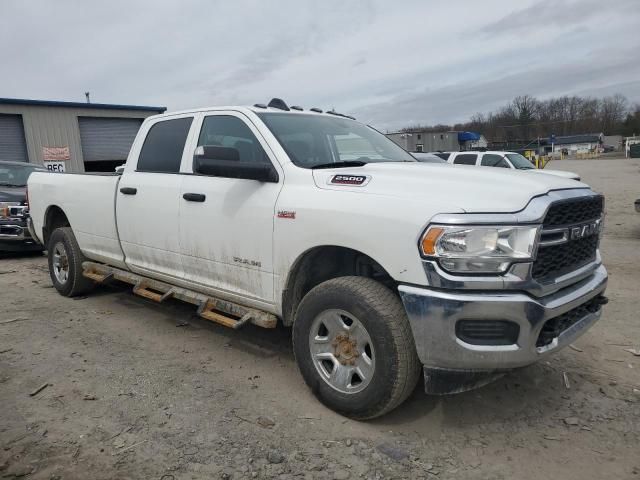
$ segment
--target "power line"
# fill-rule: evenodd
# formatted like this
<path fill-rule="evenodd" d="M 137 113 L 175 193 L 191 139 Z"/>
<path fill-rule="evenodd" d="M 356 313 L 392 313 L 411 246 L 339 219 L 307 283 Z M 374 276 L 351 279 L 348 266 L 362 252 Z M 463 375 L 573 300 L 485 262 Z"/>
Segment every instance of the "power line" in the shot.
<path fill-rule="evenodd" d="M 540 125 L 550 124 L 565 123 L 584 121 L 602 121 L 597 117 L 585 117 L 581 118 L 578 118 L 570 120 L 546 121 L 540 121 L 529 123 L 524 124 L 504 125 L 496 125 L 495 128 L 516 128 L 525 126 Z"/>

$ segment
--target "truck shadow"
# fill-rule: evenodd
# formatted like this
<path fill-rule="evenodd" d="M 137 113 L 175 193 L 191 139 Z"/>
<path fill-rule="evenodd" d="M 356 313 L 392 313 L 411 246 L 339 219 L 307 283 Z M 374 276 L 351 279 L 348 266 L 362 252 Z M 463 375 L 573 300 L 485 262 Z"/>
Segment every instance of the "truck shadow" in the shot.
<path fill-rule="evenodd" d="M 247 354 L 263 358 L 278 357 L 285 357 L 293 362 L 293 354 L 291 346 L 291 330 L 279 324 L 275 329 L 265 329 L 249 324 L 237 331 L 202 318 L 196 314 L 196 306 L 171 299 L 159 304 L 131 293 L 131 287 L 123 284 L 115 284 L 96 289 L 92 297 L 101 292 L 105 295 L 114 295 L 114 302 L 129 309 L 140 309 L 151 310 L 161 317 L 165 323 L 174 326 L 209 332 L 219 338 L 222 337 L 226 343 L 226 346 Z"/>
<path fill-rule="evenodd" d="M 528 429 L 540 424 L 562 421 L 556 417 L 571 410 L 572 406 L 584 402 L 585 395 L 597 395 L 599 385 L 577 376 L 572 376 L 572 385 L 570 389 L 565 388 L 562 378 L 562 372 L 547 364 L 538 363 L 508 373 L 503 377 L 486 386 L 470 391 L 453 395 L 435 396 L 425 395 L 423 381 L 420 381 L 416 389 L 407 401 L 397 409 L 384 417 L 371 421 L 382 428 L 396 428 L 422 432 L 440 428 L 450 428 L 463 432 L 473 426 L 481 425 L 487 429 Z"/>
<path fill-rule="evenodd" d="M 572 378 L 572 386 L 569 390 L 564 386 L 562 373 L 546 361 L 511 372 L 487 386 L 469 392 L 445 396 L 426 396 L 422 379 L 408 400 L 397 409 L 381 418 L 368 422 L 381 428 L 425 432 L 442 427 L 452 428 L 464 431 L 472 426 L 481 424 L 486 427 L 508 425 L 515 418 L 520 419 L 520 427 L 524 428 L 553 417 L 573 403 L 584 401 L 584 389 L 597 390 L 598 386 L 581 377 Z M 198 317 L 193 305 L 171 300 L 161 304 L 133 295 L 129 286 L 113 285 L 100 288 L 90 295 L 112 295 L 110 301 L 130 309 L 152 310 L 155 314 L 152 321 L 161 321 L 172 328 L 179 326 L 195 332 L 203 332 L 217 339 L 216 343 L 253 358 L 269 359 L 278 358 L 294 364 L 294 357 L 291 344 L 291 330 L 279 324 L 276 329 L 264 329 L 251 325 L 236 331 Z M 301 380 L 299 388 L 305 388 Z"/>
<path fill-rule="evenodd" d="M 270 358 L 283 358 L 294 363 L 294 357 L 292 348 L 291 331 L 289 328 L 282 326 L 279 322 L 275 329 L 265 329 L 252 325 L 248 325 L 236 331 L 208 321 L 197 316 L 193 315 L 188 321 L 192 327 L 212 332 L 217 336 L 225 339 L 227 347 L 251 356 L 265 359 Z"/>
<path fill-rule="evenodd" d="M 4 251 L 0 250 L 0 260 L 7 259 L 16 260 L 27 259 L 31 259 L 44 256 L 44 253 L 41 251 Z"/>

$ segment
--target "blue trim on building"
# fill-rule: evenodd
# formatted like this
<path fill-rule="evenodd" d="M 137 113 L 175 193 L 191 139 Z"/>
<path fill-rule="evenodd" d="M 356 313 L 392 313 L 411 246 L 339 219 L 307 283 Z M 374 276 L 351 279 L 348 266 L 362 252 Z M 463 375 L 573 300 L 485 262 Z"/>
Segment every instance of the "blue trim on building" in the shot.
<path fill-rule="evenodd" d="M 166 107 L 158 106 L 149 106 L 127 105 L 93 103 L 60 101 L 23 99 L 0 98 L 0 104 L 11 105 L 45 106 L 54 107 L 80 108 L 87 109 L 125 110 L 152 111 L 152 112 L 163 113 L 166 111 Z"/>
<path fill-rule="evenodd" d="M 468 141 L 476 141 L 480 140 L 481 136 L 479 133 L 467 131 L 459 131 L 458 134 L 458 140 L 460 143 Z"/>

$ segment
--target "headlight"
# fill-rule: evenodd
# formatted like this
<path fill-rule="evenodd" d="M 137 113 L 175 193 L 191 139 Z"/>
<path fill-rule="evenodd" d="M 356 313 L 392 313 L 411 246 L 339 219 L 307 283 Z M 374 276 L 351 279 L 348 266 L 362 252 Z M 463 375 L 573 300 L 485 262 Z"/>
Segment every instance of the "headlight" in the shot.
<path fill-rule="evenodd" d="M 504 273 L 514 261 L 523 261 L 532 260 L 539 226 L 447 226 L 435 225 L 428 228 L 421 240 L 421 253 L 425 256 L 437 259 L 442 268 L 448 271 L 456 273 Z"/>
<path fill-rule="evenodd" d="M 0 202 L 0 217 L 7 217 L 11 216 L 10 213 L 11 208 L 10 207 L 18 206 L 21 204 L 18 202 Z"/>

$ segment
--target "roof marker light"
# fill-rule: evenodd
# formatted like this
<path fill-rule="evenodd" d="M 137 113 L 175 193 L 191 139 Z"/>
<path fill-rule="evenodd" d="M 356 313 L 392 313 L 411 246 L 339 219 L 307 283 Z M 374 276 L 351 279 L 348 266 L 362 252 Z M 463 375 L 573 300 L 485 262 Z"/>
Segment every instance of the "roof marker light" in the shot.
<path fill-rule="evenodd" d="M 290 109 L 285 102 L 281 99 L 277 98 L 274 98 L 269 102 L 268 107 L 280 109 L 286 111 L 290 111 Z"/>
<path fill-rule="evenodd" d="M 355 117 L 340 113 L 333 110 L 332 110 L 325 112 L 332 115 L 339 116 L 345 118 L 351 119 L 352 120 L 356 120 L 356 118 Z"/>

